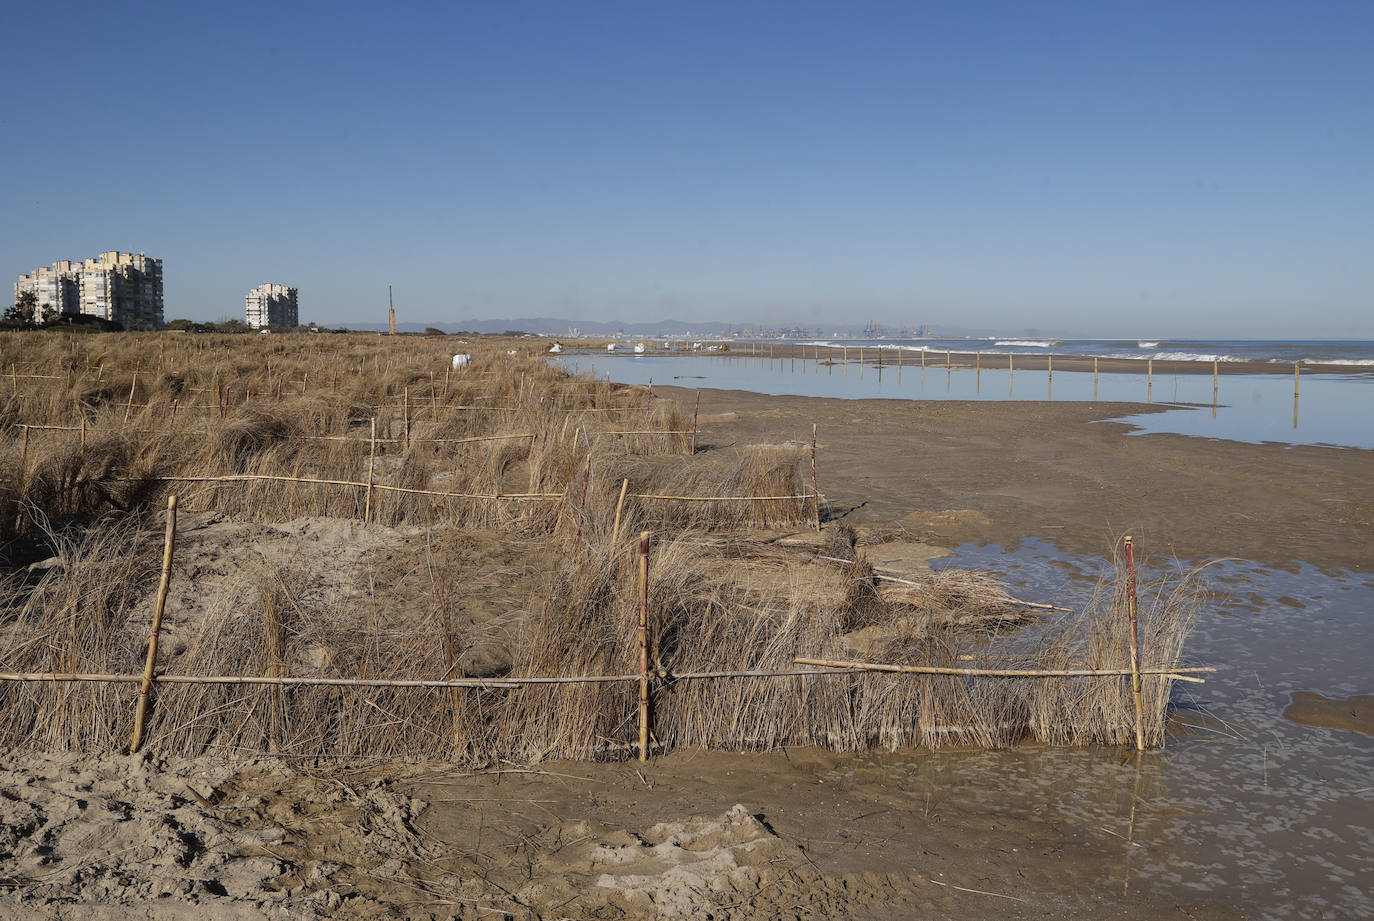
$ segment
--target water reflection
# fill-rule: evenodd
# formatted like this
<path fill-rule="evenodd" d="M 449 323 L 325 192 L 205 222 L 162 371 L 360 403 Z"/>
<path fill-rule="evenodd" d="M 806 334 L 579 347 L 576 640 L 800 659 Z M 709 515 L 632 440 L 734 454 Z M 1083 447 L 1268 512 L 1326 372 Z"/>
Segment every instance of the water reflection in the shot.
<path fill-rule="evenodd" d="M 695 381 L 696 386 L 815 397 L 980 400 L 1017 399 L 1018 393 L 1048 400 L 1154 403 L 1155 378 L 1152 361 L 1145 363 L 1145 374 L 1090 371 L 1016 370 L 1014 356 L 1008 355 L 1005 370 L 988 369 L 988 374 L 1007 376 L 1006 396 L 1001 396 L 998 387 L 982 388 L 981 356 L 976 356 L 973 367 L 956 368 L 947 363 L 944 388 L 935 388 L 926 379 L 925 353 L 921 353 L 921 373 L 905 379 L 903 367 L 912 356 L 899 356 L 896 375 L 890 374 L 891 361 L 872 364 L 877 373 L 866 374 L 876 350 L 866 349 L 865 362 L 811 358 L 768 360 L 746 356 L 600 356 L 596 364 L 589 355 L 568 355 L 560 360 L 569 369 L 605 375 L 618 382 L 644 385 L 651 375 L 660 380 Z M 1168 387 L 1168 402 L 1183 405 L 1161 412 L 1134 414 L 1121 418 L 1143 433 L 1161 432 L 1253 442 L 1276 442 L 1374 448 L 1374 427 L 1367 423 L 1374 400 L 1374 377 L 1363 374 L 1306 374 L 1300 389 L 1296 374 L 1227 375 L 1169 374 L 1162 383 Z M 1290 382 L 1293 405 L 1289 416 Z"/>
<path fill-rule="evenodd" d="M 1374 909 L 1368 857 L 1374 850 L 1374 739 L 1353 732 L 1308 728 L 1281 717 L 1294 691 L 1312 689 L 1334 698 L 1374 692 L 1366 651 L 1374 646 L 1374 573 L 1324 573 L 1304 563 L 1285 571 L 1239 560 L 1209 566 L 1213 597 L 1186 649 L 1190 658 L 1222 668 L 1203 685 L 1176 689 L 1174 722 L 1166 749 L 1123 761 L 1118 751 L 1045 749 L 951 754 L 923 759 L 921 771 L 936 789 L 945 783 L 985 809 L 1023 809 L 1119 853 L 1119 872 L 1102 883 L 1180 900 L 1190 892 L 1224 893 L 1235 906 L 1264 918 L 1372 917 Z M 1000 572 L 1020 595 L 1071 605 L 1084 599 L 1105 561 L 1070 559 L 1048 541 L 1031 540 L 1013 549 L 968 544 L 935 565 Z"/>

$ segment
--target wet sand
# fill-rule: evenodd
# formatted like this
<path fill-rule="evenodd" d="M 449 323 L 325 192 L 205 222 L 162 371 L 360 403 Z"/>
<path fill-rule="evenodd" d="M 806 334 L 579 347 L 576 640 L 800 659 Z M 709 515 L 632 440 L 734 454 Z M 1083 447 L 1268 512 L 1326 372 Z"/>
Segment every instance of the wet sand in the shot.
<path fill-rule="evenodd" d="M 1028 536 L 1051 537 L 1066 551 L 1101 554 L 1128 532 L 1147 553 L 1193 560 L 1235 556 L 1282 567 L 1303 560 L 1324 568 L 1374 570 L 1374 452 L 1327 447 L 1253 444 L 1158 433 L 1125 438 L 1129 424 L 1102 421 L 1130 414 L 1163 411 L 1159 406 L 1124 403 L 974 402 L 824 399 L 701 389 L 702 447 L 708 450 L 761 441 L 809 441 L 813 421 L 818 427 L 818 478 L 832 520 L 903 523 L 925 539 L 948 546 L 970 541 L 1009 544 Z M 696 390 L 655 386 L 655 391 L 691 407 Z"/>

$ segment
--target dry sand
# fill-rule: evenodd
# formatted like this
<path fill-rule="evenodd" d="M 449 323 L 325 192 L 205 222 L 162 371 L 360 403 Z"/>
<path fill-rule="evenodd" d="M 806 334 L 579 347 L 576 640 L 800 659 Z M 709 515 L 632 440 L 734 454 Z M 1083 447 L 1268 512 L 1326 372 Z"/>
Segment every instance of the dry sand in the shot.
<path fill-rule="evenodd" d="M 272 759 L 163 761 L 151 757 L 7 755 L 0 761 L 0 917 L 9 918 L 664 918 L 1227 918 L 1221 893 L 1190 899 L 1142 900 L 1099 885 L 1110 873 L 1103 832 L 1046 820 L 1019 800 L 951 775 L 928 776 L 920 753 L 853 755 L 791 751 L 762 754 L 681 752 L 649 764 L 494 765 L 476 773 L 441 765 L 286 764 Z M 1124 425 L 1093 423 L 1128 408 L 1109 405 L 840 401 L 703 391 L 708 449 L 755 441 L 804 440 L 814 420 L 821 431 L 821 485 L 835 514 L 850 522 L 900 523 L 918 538 L 886 545 L 883 561 L 912 573 L 944 547 L 971 540 L 1006 542 L 1051 535 L 1067 550 L 1099 553 L 1126 530 L 1152 551 L 1197 558 L 1232 554 L 1279 565 L 1303 559 L 1325 567 L 1373 568 L 1366 536 L 1374 517 L 1374 463 L 1369 452 L 1236 444 L 1158 435 L 1124 439 Z M 172 657 L 178 629 L 210 590 L 225 595 L 256 559 L 334 573 L 365 571 L 399 586 L 426 537 L 317 518 L 270 527 L 204 516 L 188 518 L 168 620 Z M 478 535 L 448 536 L 466 544 L 473 566 L 497 560 L 498 584 L 475 587 L 471 621 L 493 626 L 522 615 L 521 604 L 500 598 L 533 591 L 541 569 Z M 336 591 L 349 580 L 334 577 L 312 590 Z"/>

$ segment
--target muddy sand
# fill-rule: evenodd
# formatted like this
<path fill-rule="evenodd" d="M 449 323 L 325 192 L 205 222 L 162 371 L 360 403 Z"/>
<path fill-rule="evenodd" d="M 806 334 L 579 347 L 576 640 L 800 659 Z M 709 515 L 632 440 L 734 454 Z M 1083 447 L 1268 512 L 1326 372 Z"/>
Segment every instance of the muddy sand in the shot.
<path fill-rule="evenodd" d="M 1047 815 L 1013 791 L 997 790 L 921 752 L 851 755 L 793 750 L 758 754 L 683 751 L 650 763 L 494 765 L 475 770 L 440 764 L 327 764 L 88 754 L 78 756 L 7 754 L 0 762 L 0 918 L 716 918 L 1233 918 L 1227 892 L 1177 887 L 1172 895 L 1141 895 L 1119 884 L 1120 834 Z M 1374 569 L 1366 536 L 1374 519 L 1374 455 L 1368 452 L 1242 444 L 1164 435 L 1125 437 L 1126 426 L 1097 420 L 1146 407 L 1078 404 L 844 401 L 702 391 L 703 447 L 717 451 L 752 442 L 807 441 L 814 421 L 820 430 L 820 479 L 833 518 L 856 524 L 900 524 L 931 548 L 1049 535 L 1070 552 L 1100 553 L 1128 530 L 1150 552 L 1194 559 L 1233 555 L 1284 566 L 1300 559 L 1328 568 Z M 185 521 L 196 584 L 227 596 L 251 573 L 254 553 L 268 562 L 291 556 L 326 574 L 359 571 L 400 582 L 423 535 L 318 519 L 267 527 L 201 515 Z M 502 623 L 523 613 L 500 603 L 512 585 L 532 593 L 546 567 L 473 537 L 457 559 L 477 571 L 495 557 L 502 578 L 474 588 L 472 616 L 500 639 Z M 169 649 L 199 602 L 183 571 L 169 608 Z M 1073 784 L 1073 754 L 1048 750 L 1036 756 Z M 1106 786 L 1127 790 L 1134 769 L 1125 760 Z M 310 590 L 330 593 L 349 581 L 325 578 Z"/>

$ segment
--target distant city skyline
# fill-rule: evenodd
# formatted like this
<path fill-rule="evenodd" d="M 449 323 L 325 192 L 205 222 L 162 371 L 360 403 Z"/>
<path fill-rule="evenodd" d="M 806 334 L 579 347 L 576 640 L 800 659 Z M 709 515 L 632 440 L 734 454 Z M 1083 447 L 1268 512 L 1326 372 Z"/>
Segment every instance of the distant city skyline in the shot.
<path fill-rule="evenodd" d="M 368 4 L 277 5 L 249 1 L 226 8 L 65 6 L 63 16 L 100 26 L 64 34 L 60 67 L 45 42 L 12 42 L 1 96 L 13 122 L 42 123 L 42 132 L 15 135 L 0 169 L 0 267 L 12 278 L 76 253 L 156 252 L 165 264 L 165 318 L 242 318 L 244 292 L 265 278 L 286 278 L 310 294 L 304 321 L 330 326 L 386 323 L 387 285 L 392 284 L 399 323 L 456 323 L 466 318 L 671 319 L 810 326 L 869 322 L 1090 336 L 1374 338 L 1374 120 L 1370 116 L 1374 6 L 1362 3 L 1074 4 L 649 5 L 404 7 L 382 16 Z M 0 14 L 7 35 L 32 30 L 28 12 L 13 6 Z M 280 66 L 243 66 L 245 48 Z"/>

